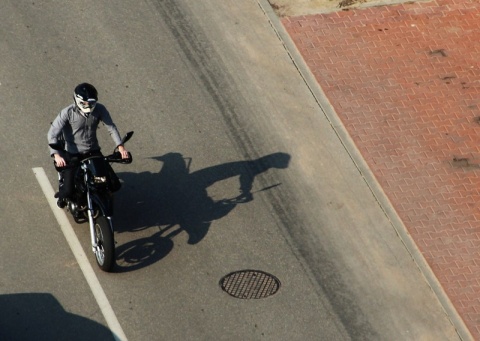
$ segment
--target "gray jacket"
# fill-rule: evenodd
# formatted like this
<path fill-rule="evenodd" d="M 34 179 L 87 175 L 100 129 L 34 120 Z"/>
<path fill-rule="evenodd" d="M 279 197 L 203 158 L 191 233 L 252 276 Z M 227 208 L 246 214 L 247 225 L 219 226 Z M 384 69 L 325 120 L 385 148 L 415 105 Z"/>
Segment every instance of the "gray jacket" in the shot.
<path fill-rule="evenodd" d="M 72 104 L 61 111 L 53 122 L 48 132 L 48 144 L 58 143 L 63 133 L 63 138 L 65 141 L 65 150 L 70 153 L 74 154 L 100 150 L 96 132 L 99 122 L 103 122 L 117 146 L 121 144 L 121 137 L 107 109 L 102 104 L 98 103 L 88 117 L 83 116 L 76 107 L 76 105 Z M 59 152 L 50 148 L 50 155 Z"/>

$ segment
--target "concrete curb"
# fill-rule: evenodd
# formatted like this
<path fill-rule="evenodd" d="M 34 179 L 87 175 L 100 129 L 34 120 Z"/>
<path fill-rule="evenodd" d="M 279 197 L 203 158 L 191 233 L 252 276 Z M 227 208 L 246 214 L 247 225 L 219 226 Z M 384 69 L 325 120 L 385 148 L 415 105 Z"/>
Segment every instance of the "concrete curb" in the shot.
<path fill-rule="evenodd" d="M 322 111 L 325 115 L 361 175 L 395 230 L 429 285 L 439 300 L 448 317 L 457 331 L 460 338 L 465 341 L 474 339 L 469 330 L 453 305 L 443 288 L 420 251 L 388 198 L 360 153 L 328 99 L 293 42 L 267 0 L 257 0 L 257 2 L 269 20 L 272 27 L 283 44 L 292 61 L 308 87 Z"/>

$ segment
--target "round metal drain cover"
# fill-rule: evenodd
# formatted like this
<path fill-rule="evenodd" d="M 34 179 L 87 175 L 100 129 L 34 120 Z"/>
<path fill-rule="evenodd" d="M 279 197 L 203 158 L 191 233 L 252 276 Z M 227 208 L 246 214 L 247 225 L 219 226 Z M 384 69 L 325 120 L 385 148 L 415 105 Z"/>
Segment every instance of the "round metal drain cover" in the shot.
<path fill-rule="evenodd" d="M 268 297 L 276 293 L 280 287 L 280 281 L 274 276 L 265 272 L 256 270 L 241 270 L 229 274 L 223 277 L 220 281 L 221 288 L 230 295 L 237 298 L 246 299 L 256 299 Z"/>

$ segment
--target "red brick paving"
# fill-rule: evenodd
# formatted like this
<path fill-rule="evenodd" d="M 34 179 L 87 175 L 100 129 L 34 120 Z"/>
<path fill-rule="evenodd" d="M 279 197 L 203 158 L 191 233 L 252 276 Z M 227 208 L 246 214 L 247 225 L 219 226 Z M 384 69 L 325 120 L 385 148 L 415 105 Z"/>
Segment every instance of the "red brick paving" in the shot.
<path fill-rule="evenodd" d="M 480 0 L 436 0 L 297 17 L 283 18 L 282 22 L 287 30 L 407 228 L 473 336 L 480 339 Z"/>

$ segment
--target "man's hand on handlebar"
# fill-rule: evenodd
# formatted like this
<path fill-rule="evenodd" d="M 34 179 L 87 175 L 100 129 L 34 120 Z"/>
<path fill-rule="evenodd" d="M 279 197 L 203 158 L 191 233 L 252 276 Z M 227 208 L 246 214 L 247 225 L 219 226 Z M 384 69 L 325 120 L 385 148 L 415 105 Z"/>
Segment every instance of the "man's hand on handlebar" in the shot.
<path fill-rule="evenodd" d="M 57 167 L 64 167 L 66 166 L 66 162 L 63 157 L 62 157 L 57 153 L 54 154 L 55 163 Z"/>
<path fill-rule="evenodd" d="M 119 151 L 122 157 L 122 159 L 126 159 L 130 158 L 129 153 L 124 147 L 123 145 L 119 145 L 118 147 L 118 151 Z"/>

